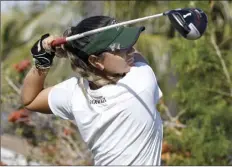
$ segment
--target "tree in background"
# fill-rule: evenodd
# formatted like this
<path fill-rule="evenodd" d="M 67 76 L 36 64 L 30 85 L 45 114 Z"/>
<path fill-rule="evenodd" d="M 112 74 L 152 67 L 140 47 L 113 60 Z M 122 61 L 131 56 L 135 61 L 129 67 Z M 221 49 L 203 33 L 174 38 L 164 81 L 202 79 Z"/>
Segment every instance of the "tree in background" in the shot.
<path fill-rule="evenodd" d="M 162 159 L 164 165 L 231 165 L 232 145 L 230 124 L 232 120 L 232 86 L 231 82 L 232 66 L 232 60 L 229 53 L 232 47 L 232 23 L 231 19 L 232 3 L 228 1 L 131 1 L 103 1 L 96 12 L 115 17 L 120 21 L 124 21 L 162 12 L 168 10 L 183 7 L 197 7 L 203 9 L 208 16 L 209 22 L 206 33 L 201 39 L 194 41 L 188 41 L 179 36 L 177 32 L 171 27 L 167 17 L 135 24 L 146 26 L 146 31 L 141 36 L 136 47 L 143 53 L 155 72 L 164 95 L 163 101 L 158 106 L 164 121 L 164 139 Z M 91 6 L 96 2 L 70 1 L 60 2 L 52 1 L 43 6 L 38 2 L 31 2 L 30 14 L 26 14 L 19 6 L 10 17 L 6 14 L 2 15 L 1 36 L 3 43 L 1 58 L 2 58 L 2 93 L 1 97 L 2 107 L 2 112 L 10 113 L 21 108 L 20 100 L 18 95 L 21 84 L 20 76 L 13 66 L 25 59 L 31 59 L 29 51 L 32 44 L 42 34 L 48 32 L 52 34 L 61 34 L 67 26 L 75 24 L 84 17 L 91 15 Z M 29 116 L 32 126 L 3 123 L 10 126 L 3 131 L 16 135 L 21 135 L 25 138 L 30 138 L 29 132 L 33 134 L 36 142 L 40 144 L 31 150 L 29 158 L 41 159 L 53 165 L 85 165 L 92 161 L 79 135 L 73 132 L 78 131 L 72 122 L 64 121 L 53 116 L 49 117 L 36 113 Z M 55 84 L 69 77 L 72 69 L 63 67 L 69 67 L 69 62 L 64 59 L 56 59 L 46 82 L 47 85 Z"/>
<path fill-rule="evenodd" d="M 211 8 L 199 1 L 195 5 L 200 7 L 207 12 L 209 21 L 207 32 L 200 40 L 194 41 L 188 41 L 179 38 L 175 38 L 170 41 L 172 50 L 171 66 L 175 67 L 175 72 L 178 77 L 176 88 L 172 94 L 172 98 L 176 100 L 178 104 L 178 110 L 183 112 L 183 113 L 179 120 L 186 127 L 180 129 L 177 133 L 172 133 L 170 129 L 166 129 L 164 137 L 172 147 L 167 164 L 170 165 L 231 165 L 232 145 L 232 133 L 230 126 L 232 119 L 232 85 L 231 78 L 232 70 L 231 66 L 232 60 L 230 56 L 231 44 L 229 48 L 228 40 L 231 40 L 232 29 L 231 28 L 231 18 L 227 17 L 232 15 L 227 13 L 232 11 L 230 10 L 225 12 L 231 4 L 227 2 L 214 2 Z M 223 19 L 220 27 L 218 30 L 218 19 Z M 221 30 L 222 26 L 225 29 Z M 219 37 L 219 32 L 221 33 Z"/>

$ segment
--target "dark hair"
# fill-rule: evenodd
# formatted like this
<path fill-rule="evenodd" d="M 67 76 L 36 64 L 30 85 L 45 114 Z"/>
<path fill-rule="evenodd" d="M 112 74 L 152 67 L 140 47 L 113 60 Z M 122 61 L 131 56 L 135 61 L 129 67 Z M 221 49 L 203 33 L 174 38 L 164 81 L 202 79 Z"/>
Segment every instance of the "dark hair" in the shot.
<path fill-rule="evenodd" d="M 64 33 L 64 36 L 71 36 L 77 34 L 79 34 L 85 32 L 102 27 L 115 23 L 115 19 L 108 16 L 93 16 L 83 20 L 75 26 L 70 29 Z M 88 55 L 80 49 L 83 48 L 92 41 L 96 34 L 94 34 L 92 35 L 86 36 L 82 38 L 75 40 L 71 41 L 64 45 L 65 49 L 71 52 L 75 55 L 82 59 L 85 63 L 88 63 Z"/>
<path fill-rule="evenodd" d="M 71 41 L 66 44 L 63 44 L 64 48 L 62 48 L 65 53 L 62 54 L 61 57 L 65 57 L 69 58 L 71 62 L 71 66 L 78 76 L 79 77 L 84 78 L 93 83 L 97 85 L 105 85 L 111 83 L 116 83 L 116 81 L 122 76 L 112 76 L 104 75 L 98 72 L 100 71 L 91 65 L 88 61 L 88 55 L 81 50 L 83 48 L 93 40 L 97 34 L 93 34 L 76 40 Z M 73 35 L 85 32 L 102 27 L 116 23 L 116 19 L 106 16 L 92 16 L 94 17 L 90 17 L 83 20 L 75 26 L 68 29 L 64 32 L 63 36 L 67 37 Z"/>

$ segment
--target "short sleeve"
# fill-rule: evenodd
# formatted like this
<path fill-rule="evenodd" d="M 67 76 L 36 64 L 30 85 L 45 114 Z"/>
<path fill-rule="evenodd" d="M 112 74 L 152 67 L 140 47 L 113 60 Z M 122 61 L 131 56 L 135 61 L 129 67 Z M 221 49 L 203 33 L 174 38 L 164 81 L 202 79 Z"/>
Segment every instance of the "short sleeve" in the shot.
<path fill-rule="evenodd" d="M 158 86 L 158 92 L 159 96 L 158 94 L 159 98 L 160 99 L 163 95 L 163 94 L 160 88 Z"/>
<path fill-rule="evenodd" d="M 68 119 L 73 120 L 74 118 L 72 111 L 72 99 L 73 93 L 75 88 L 74 79 L 72 78 L 56 85 L 52 88 L 48 96 L 48 103 L 51 110 L 53 114 L 64 119 Z"/>
<path fill-rule="evenodd" d="M 158 84 L 158 82 L 155 74 L 152 69 L 148 64 L 141 62 L 137 62 L 136 64 L 135 62 L 135 67 L 138 67 L 136 68 L 141 70 L 140 71 L 136 73 L 135 78 L 134 80 L 138 80 L 138 77 L 141 80 L 146 89 L 149 89 L 149 91 L 154 92 L 157 102 L 163 95 L 163 94 Z"/>

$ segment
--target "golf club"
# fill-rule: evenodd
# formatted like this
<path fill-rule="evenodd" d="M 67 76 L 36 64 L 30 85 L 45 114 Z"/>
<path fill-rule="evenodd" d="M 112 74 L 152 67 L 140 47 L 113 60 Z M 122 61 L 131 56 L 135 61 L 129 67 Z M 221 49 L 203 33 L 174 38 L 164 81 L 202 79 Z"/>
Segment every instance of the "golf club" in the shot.
<path fill-rule="evenodd" d="M 201 37 L 205 31 L 206 30 L 208 19 L 207 21 L 207 16 L 201 9 L 197 8 L 182 8 L 184 9 L 178 8 L 180 9 L 170 10 L 163 13 L 152 15 L 140 18 L 127 21 L 107 26 L 99 28 L 79 34 L 67 37 L 62 37 L 58 38 L 51 43 L 52 47 L 58 46 L 62 44 L 64 44 L 70 41 L 74 40 L 90 35 L 104 31 L 114 28 L 139 22 L 144 21 L 150 19 L 157 18 L 163 16 L 168 16 L 172 26 L 185 38 L 191 40 L 195 40 Z"/>

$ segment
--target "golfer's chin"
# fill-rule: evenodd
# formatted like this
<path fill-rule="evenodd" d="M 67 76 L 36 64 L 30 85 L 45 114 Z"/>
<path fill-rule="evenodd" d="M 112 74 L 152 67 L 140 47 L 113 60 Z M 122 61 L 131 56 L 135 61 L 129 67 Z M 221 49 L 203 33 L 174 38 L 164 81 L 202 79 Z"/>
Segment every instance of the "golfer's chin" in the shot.
<path fill-rule="evenodd" d="M 127 65 L 131 66 L 130 67 L 134 66 L 134 62 Z"/>
<path fill-rule="evenodd" d="M 131 62 L 126 64 L 130 67 L 128 68 L 131 69 L 129 68 L 134 66 L 134 62 Z"/>
<path fill-rule="evenodd" d="M 129 72 L 130 72 L 131 66 L 128 64 L 124 64 L 126 65 L 122 71 L 120 71 L 120 74 L 125 74 Z"/>
<path fill-rule="evenodd" d="M 127 65 L 130 67 L 134 66 L 134 59 L 129 60 L 131 61 L 127 61 Z"/>

